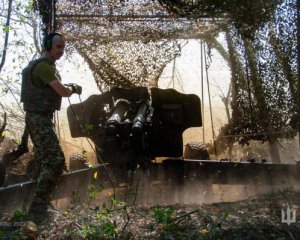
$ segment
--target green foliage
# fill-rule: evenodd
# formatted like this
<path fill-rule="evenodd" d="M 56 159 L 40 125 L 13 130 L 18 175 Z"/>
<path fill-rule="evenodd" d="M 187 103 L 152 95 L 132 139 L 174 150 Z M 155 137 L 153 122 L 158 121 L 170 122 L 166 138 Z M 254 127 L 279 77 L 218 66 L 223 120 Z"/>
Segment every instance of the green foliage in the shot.
<path fill-rule="evenodd" d="M 98 193 L 100 193 L 103 189 L 103 187 L 101 186 L 96 186 L 92 184 L 89 184 L 88 188 L 89 196 L 91 200 L 95 199 Z"/>
<path fill-rule="evenodd" d="M 158 227 L 162 229 L 161 238 L 162 239 L 167 239 L 170 233 L 171 234 L 172 234 L 178 230 L 178 229 L 175 222 L 173 221 L 172 216 L 174 209 L 175 208 L 171 207 L 162 208 L 158 206 L 152 211 L 151 216 L 155 221 L 156 222 L 155 224 L 150 226 L 150 229 L 153 229 Z"/>
<path fill-rule="evenodd" d="M 151 215 L 158 224 L 169 224 L 173 222 L 171 217 L 174 211 L 174 208 L 172 207 L 160 208 L 158 205 L 153 211 Z"/>
<path fill-rule="evenodd" d="M 107 222 L 96 224 L 98 225 L 91 225 L 83 226 L 81 231 L 80 232 L 80 236 L 87 240 L 91 239 L 92 240 L 98 240 L 96 239 L 103 240 L 116 240 L 120 239 L 121 240 L 122 238 L 118 233 L 118 231 L 115 225 L 108 221 Z"/>
<path fill-rule="evenodd" d="M 21 221 L 26 219 L 28 215 L 28 209 L 24 206 L 23 206 L 20 212 L 19 210 L 14 211 L 13 215 L 11 220 L 14 221 Z"/>
<path fill-rule="evenodd" d="M 33 58 L 33 56 L 37 54 L 38 50 L 35 46 L 33 36 L 36 38 L 38 36 L 33 34 L 36 30 L 37 34 L 39 23 L 38 17 L 33 15 L 32 8 L 28 5 L 28 1 L 17 0 L 12 2 L 12 8 L 10 22 L 10 27 L 4 26 L 7 21 L 8 5 L 9 1 L 3 1 L 0 18 L 0 23 L 3 33 L 0 39 L 0 44 L 2 47 L 0 55 L 3 58 L 4 35 L 9 32 L 8 43 L 7 47 L 5 47 L 6 53 L 5 61 L 1 71 L 0 86 L 0 100 L 1 106 L 5 112 L 10 112 L 14 117 L 9 118 L 9 123 L 12 129 L 19 129 L 23 127 L 19 125 L 24 121 L 20 121 L 23 115 L 20 109 L 19 99 L 21 74 L 22 69 L 26 63 Z M 39 43 L 39 38 L 35 40 Z M 30 53 L 30 48 L 32 49 L 32 53 Z"/>
<path fill-rule="evenodd" d="M 151 213 L 151 217 L 155 220 L 155 224 L 150 226 L 150 230 L 156 230 L 159 234 L 159 239 L 164 240 L 172 239 L 189 240 L 216 240 L 221 239 L 223 233 L 221 228 L 223 223 L 228 218 L 228 213 L 223 213 L 219 220 L 215 220 L 210 216 L 204 216 L 205 220 L 207 223 L 205 227 L 199 231 L 201 233 L 195 233 L 191 234 L 186 228 L 188 226 L 181 226 L 179 223 L 178 218 L 172 218 L 172 214 L 174 214 L 174 207 L 164 207 L 164 208 L 157 206 Z M 187 215 L 186 217 L 191 217 Z"/>
<path fill-rule="evenodd" d="M 4 26 L 3 28 L 3 32 L 6 33 L 10 32 L 9 31 L 9 27 L 8 26 Z"/>
<path fill-rule="evenodd" d="M 28 8 L 32 10 L 34 6 L 34 0 L 30 0 L 28 3 Z"/>
<path fill-rule="evenodd" d="M 114 226 L 115 225 L 109 222 L 107 222 L 102 225 L 101 226 L 101 231 L 102 231 L 104 236 L 107 237 L 111 237 L 111 238 L 115 237 L 117 233 L 117 228 Z"/>
<path fill-rule="evenodd" d="M 111 215 L 111 210 L 110 210 L 106 208 L 103 209 L 103 210 L 96 213 L 96 219 L 102 221 L 108 219 Z"/>
<path fill-rule="evenodd" d="M 86 129 L 84 130 L 90 131 L 94 130 L 94 126 L 95 125 L 91 124 L 86 123 L 84 127 Z"/>
<path fill-rule="evenodd" d="M 111 206 L 113 207 L 122 208 L 126 207 L 127 203 L 126 205 L 126 202 L 118 200 L 119 199 L 111 198 Z"/>
<path fill-rule="evenodd" d="M 25 240 L 29 238 L 20 235 L 19 230 L 15 230 L 8 232 L 7 232 L 0 230 L 0 239 L 7 239 L 11 240 L 9 239 L 18 240 Z"/>
<path fill-rule="evenodd" d="M 95 216 L 96 222 L 94 222 L 90 224 L 84 225 L 80 231 L 79 230 L 79 235 L 85 239 L 89 239 L 110 240 L 120 240 L 125 239 L 122 234 L 122 233 L 118 228 L 116 223 L 113 219 L 113 212 L 104 205 L 103 209 L 95 208 Z M 115 205 L 119 203 L 119 201 L 115 201 Z"/>
<path fill-rule="evenodd" d="M 90 225 L 88 226 L 83 226 L 81 231 L 80 232 L 81 236 L 85 239 L 99 239 L 100 234 L 101 234 L 99 226 Z"/>
<path fill-rule="evenodd" d="M 25 220 L 26 222 L 28 215 L 28 210 L 24 205 L 21 210 L 18 210 L 14 211 L 12 216 L 10 220 L 6 222 L 3 222 L 2 220 L 0 227 L 0 239 L 8 239 L 23 240 L 28 239 L 20 234 L 20 228 L 24 223 Z"/>
<path fill-rule="evenodd" d="M 222 225 L 227 218 L 229 214 L 226 212 L 225 212 L 218 221 L 213 220 L 211 216 L 205 216 L 205 218 L 208 223 L 206 227 L 207 227 L 205 231 L 202 232 L 205 234 L 198 236 L 197 240 L 213 240 L 222 239 L 222 234 L 223 236 L 222 229 Z"/>

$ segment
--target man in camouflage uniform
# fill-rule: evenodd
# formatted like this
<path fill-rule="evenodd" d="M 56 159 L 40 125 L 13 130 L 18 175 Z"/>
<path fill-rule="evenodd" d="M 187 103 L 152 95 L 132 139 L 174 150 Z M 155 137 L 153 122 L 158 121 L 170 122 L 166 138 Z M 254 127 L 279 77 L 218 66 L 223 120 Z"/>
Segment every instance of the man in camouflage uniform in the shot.
<path fill-rule="evenodd" d="M 52 121 L 53 115 L 56 110 L 60 110 L 62 97 L 69 97 L 74 93 L 81 94 L 81 87 L 75 84 L 63 85 L 59 74 L 55 67 L 55 63 L 64 54 L 65 41 L 63 36 L 57 33 L 52 33 L 45 37 L 43 44 L 45 51 L 43 56 L 39 59 L 30 62 L 28 66 L 22 71 L 22 79 L 21 102 L 23 102 L 23 108 L 26 113 L 25 118 L 26 127 L 36 150 L 37 155 L 36 159 L 40 160 L 40 171 L 37 179 L 37 183 L 32 202 L 29 209 L 29 216 L 38 223 L 49 216 L 49 209 L 51 196 L 56 186 L 59 177 L 63 172 L 65 162 L 65 158 L 57 137 L 54 130 Z"/>

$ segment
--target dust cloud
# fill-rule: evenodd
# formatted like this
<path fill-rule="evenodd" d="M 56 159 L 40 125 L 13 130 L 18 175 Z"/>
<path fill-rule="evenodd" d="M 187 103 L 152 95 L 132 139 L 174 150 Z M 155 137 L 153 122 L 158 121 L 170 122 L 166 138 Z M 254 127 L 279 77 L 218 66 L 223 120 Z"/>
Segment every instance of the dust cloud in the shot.
<path fill-rule="evenodd" d="M 300 190 L 299 180 L 286 175 L 263 176 L 253 177 L 245 176 L 246 179 L 239 179 L 234 176 L 228 176 L 223 183 L 216 182 L 213 176 L 206 178 L 190 175 L 178 180 L 177 176 L 167 174 L 161 165 L 157 163 L 154 171 L 143 171 L 138 169 L 135 173 L 132 179 L 126 182 L 120 182 L 113 187 L 109 182 L 105 182 L 100 179 L 98 181 L 93 181 L 94 186 L 104 186 L 104 189 L 96 193 L 93 199 L 89 197 L 88 187 L 90 183 L 86 180 L 86 184 L 78 184 L 79 188 L 77 194 L 67 198 L 61 199 L 55 202 L 56 207 L 61 209 L 69 207 L 71 203 L 76 204 L 81 203 L 85 203 L 91 206 L 101 206 L 105 203 L 108 207 L 111 203 L 111 199 L 114 198 L 118 201 L 125 202 L 129 205 L 148 207 L 158 205 L 171 205 L 175 204 L 192 205 L 197 205 L 227 202 L 231 202 L 248 199 L 261 194 L 266 194 L 281 191 L 288 189 L 298 191 Z M 271 182 L 269 178 L 274 178 Z M 196 169 L 194 172 L 200 172 Z M 100 172 L 99 176 L 104 174 Z"/>
<path fill-rule="evenodd" d="M 277 177 L 268 175 L 260 176 L 261 182 L 250 181 L 246 184 L 240 183 L 234 179 L 236 176 L 227 176 L 229 180 L 235 184 L 219 183 L 215 183 L 209 177 L 205 179 L 190 181 L 187 180 L 180 184 L 165 181 L 164 173 L 160 172 L 159 174 L 154 176 L 148 173 L 139 173 L 139 179 L 135 179 L 135 184 L 130 187 L 136 190 L 131 193 L 131 200 L 140 205 L 167 204 L 175 203 L 194 204 L 235 201 L 245 199 L 259 194 L 291 188 L 297 189 L 299 185 L 287 176 L 286 176 L 284 184 L 276 182 L 269 184 L 264 183 L 264 179 L 271 179 Z M 214 123 L 214 130 L 218 135 L 218 130 L 222 126 L 227 123 L 225 107 L 221 99 L 221 88 L 224 93 L 228 91 L 230 83 L 231 75 L 227 64 L 217 51 L 213 50 L 214 60 L 208 70 L 210 83 L 212 106 L 211 111 L 208 102 L 208 90 L 205 82 L 202 90 L 200 78 L 201 62 L 200 55 L 195 54 L 195 49 L 199 48 L 199 41 L 190 41 L 183 50 L 181 57 L 176 60 L 176 64 L 177 76 L 172 76 L 173 61 L 167 65 L 162 74 L 157 87 L 163 88 L 167 88 L 171 86 L 178 91 L 187 94 L 195 94 L 199 96 L 204 107 L 203 111 L 203 119 L 204 125 L 200 128 L 191 128 L 186 130 L 183 135 L 183 146 L 192 141 L 197 141 L 209 144 L 213 142 L 212 125 L 210 118 L 211 113 Z M 253 159 L 259 162 L 264 158 L 268 163 L 272 163 L 272 149 L 267 143 L 263 144 L 256 142 L 250 142 L 249 146 L 242 146 L 235 144 L 230 155 L 227 150 L 217 155 L 213 152 L 210 153 L 211 159 L 215 160 L 226 159 L 230 159 L 234 161 L 245 161 Z M 81 138 L 75 139 L 71 137 L 68 128 L 68 123 L 64 111 L 61 111 L 61 141 L 67 160 L 73 152 L 87 151 L 89 161 L 96 164 L 96 157 L 90 145 L 85 138 Z M 295 164 L 300 158 L 300 151 L 298 137 L 294 140 L 284 140 L 279 142 L 277 146 L 281 163 L 288 164 Z M 113 191 L 109 185 L 95 200 L 97 204 L 110 197 Z M 89 93 L 97 88 L 93 82 L 90 88 L 86 83 L 86 79 L 78 79 L 78 83 L 84 86 L 84 93 L 87 95 L 82 98 L 88 97 Z M 116 190 L 120 197 L 124 199 L 124 193 L 128 190 L 125 183 L 125 187 L 119 186 Z M 72 99 L 70 103 L 75 103 L 76 99 Z M 69 105 L 66 102 L 64 106 Z M 138 185 L 138 188 L 133 187 Z"/>
<path fill-rule="evenodd" d="M 133 182 L 128 189 L 128 184 L 124 183 L 120 184 L 113 190 L 109 184 L 101 192 L 97 193 L 96 198 L 92 200 L 87 197 L 88 193 L 88 185 L 81 185 L 80 194 L 76 198 L 98 206 L 105 202 L 109 204 L 115 190 L 116 198 L 121 201 L 126 200 L 127 204 L 133 203 L 139 206 L 167 205 L 172 204 L 206 204 L 222 202 L 229 202 L 247 199 L 260 194 L 265 194 L 288 189 L 299 190 L 300 184 L 293 178 L 287 175 L 285 176 L 271 175 L 267 172 L 260 176 L 260 181 L 247 176 L 248 180 L 247 183 L 241 182 L 232 175 L 227 175 L 226 179 L 229 183 L 216 182 L 208 177 L 204 179 L 185 179 L 180 184 L 167 180 L 164 172 L 160 171 L 153 173 L 138 171 L 137 172 Z M 255 159 L 258 163 L 262 159 L 267 159 L 267 164 L 271 163 L 271 158 L 269 145 L 252 142 L 248 146 L 242 147 L 236 144 L 230 157 L 226 151 L 218 156 L 211 154 L 211 159 L 217 160 L 224 159 L 230 159 L 234 161 L 244 161 L 250 159 Z M 93 164 L 97 163 L 95 154 L 91 145 L 91 141 L 84 138 L 72 139 L 67 128 L 61 128 L 64 138 L 60 138 L 67 160 L 73 152 L 87 151 L 88 159 Z M 280 157 L 283 164 L 295 164 L 299 158 L 299 152 L 298 139 L 292 141 L 284 141 L 280 142 L 279 147 Z M 183 137 L 184 146 L 187 142 L 195 141 L 202 141 L 202 128 L 192 128 L 184 132 Z M 60 208 L 65 208 L 73 201 L 75 196 L 55 201 L 55 205 Z M 274 179 L 271 183 L 264 180 Z"/>

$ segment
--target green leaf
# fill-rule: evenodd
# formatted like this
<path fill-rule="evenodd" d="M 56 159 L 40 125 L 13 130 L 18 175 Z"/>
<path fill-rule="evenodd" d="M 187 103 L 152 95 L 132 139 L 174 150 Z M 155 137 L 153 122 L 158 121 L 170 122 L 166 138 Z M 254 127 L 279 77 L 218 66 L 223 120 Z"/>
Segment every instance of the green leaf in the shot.
<path fill-rule="evenodd" d="M 94 130 L 94 125 L 92 124 L 85 124 L 85 129 L 88 131 Z"/>
<path fill-rule="evenodd" d="M 3 29 L 3 32 L 8 33 L 9 31 L 9 26 L 5 26 Z"/>

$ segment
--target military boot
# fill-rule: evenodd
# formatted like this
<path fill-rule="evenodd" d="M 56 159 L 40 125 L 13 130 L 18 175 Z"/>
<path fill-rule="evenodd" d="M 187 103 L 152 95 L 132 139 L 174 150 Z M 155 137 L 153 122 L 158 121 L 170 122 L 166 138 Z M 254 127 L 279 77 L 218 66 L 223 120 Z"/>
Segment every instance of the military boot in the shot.
<path fill-rule="evenodd" d="M 30 207 L 28 213 L 28 220 L 30 220 L 37 224 L 38 225 L 42 224 L 46 222 L 53 221 L 57 215 L 58 213 L 53 207 L 48 204 L 42 203 L 37 203 L 33 202 Z"/>

